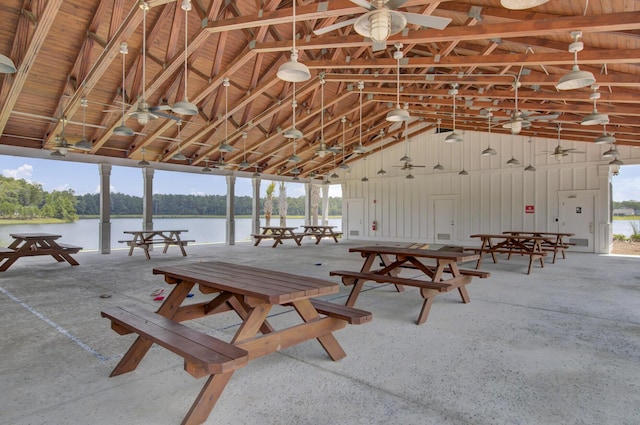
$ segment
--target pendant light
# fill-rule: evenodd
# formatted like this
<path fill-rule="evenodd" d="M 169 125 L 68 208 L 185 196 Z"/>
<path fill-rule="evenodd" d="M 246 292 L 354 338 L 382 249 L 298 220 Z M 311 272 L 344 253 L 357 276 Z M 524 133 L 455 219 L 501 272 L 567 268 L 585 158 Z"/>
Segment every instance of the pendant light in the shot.
<path fill-rule="evenodd" d="M 17 72 L 17 69 L 13 61 L 8 57 L 3 54 L 0 54 L 0 73 L 5 74 L 9 74 Z"/>
<path fill-rule="evenodd" d="M 531 8 L 539 6 L 548 2 L 550 0 L 501 0 L 501 5 L 508 9 L 515 10 L 519 10 Z"/>
<path fill-rule="evenodd" d="M 348 171 L 350 167 L 346 164 L 345 159 L 345 151 L 346 125 L 346 121 L 347 121 L 345 116 L 341 117 L 342 129 L 342 160 L 340 165 L 339 168 L 343 170 Z"/>
<path fill-rule="evenodd" d="M 458 174 L 462 176 L 466 176 L 470 174 L 466 171 L 464 164 L 465 165 L 464 159 L 465 157 L 465 152 L 464 150 L 465 148 L 463 144 L 461 144 L 461 153 L 462 165 L 462 169 Z"/>
<path fill-rule="evenodd" d="M 364 157 L 363 161 L 363 169 L 365 174 L 367 170 L 367 165 L 366 160 L 367 162 L 367 157 Z M 369 180 L 366 176 L 366 174 L 363 177 L 362 176 L 361 182 L 368 182 Z"/>
<path fill-rule="evenodd" d="M 198 114 L 198 107 L 189 101 L 187 96 L 188 92 L 187 87 L 187 76 L 188 68 L 187 64 L 188 54 L 187 50 L 188 24 L 188 12 L 192 9 L 191 0 L 182 0 L 181 7 L 185 12 L 185 27 L 184 50 L 184 98 L 182 101 L 175 103 L 171 109 L 175 113 L 183 115 L 194 115 Z"/>
<path fill-rule="evenodd" d="M 561 77 L 555 87 L 559 90 L 569 90 L 582 88 L 592 86 L 596 81 L 594 75 L 590 72 L 580 70 L 577 61 L 577 53 L 584 49 L 584 43 L 577 40 L 582 36 L 582 31 L 574 31 L 570 34 L 575 41 L 569 45 L 568 51 L 574 54 L 574 64 L 572 69 L 573 70 Z"/>
<path fill-rule="evenodd" d="M 438 162 L 433 168 L 434 171 L 440 171 L 444 170 L 444 167 L 440 164 L 439 159 L 439 138 L 440 130 L 441 120 L 439 117 L 437 120 L 436 142 L 436 156 L 438 160 Z"/>
<path fill-rule="evenodd" d="M 606 114 L 598 113 L 596 105 L 597 99 L 599 99 L 601 95 L 597 91 L 599 87 L 596 83 L 590 87 L 594 90 L 589 96 L 593 101 L 594 106 L 592 113 L 584 117 L 581 121 L 581 125 L 596 125 L 605 124 L 609 123 L 609 116 Z"/>
<path fill-rule="evenodd" d="M 228 118 L 229 120 L 228 113 L 228 88 L 230 84 L 229 78 L 225 77 L 223 80 L 223 86 L 225 89 L 225 139 L 218 148 L 219 151 L 224 152 L 233 152 L 233 147 L 228 144 Z"/>
<path fill-rule="evenodd" d="M 319 82 L 321 86 L 321 108 L 320 115 L 321 113 L 320 146 L 317 151 L 318 155 L 322 158 L 328 153 L 332 153 L 332 151 L 326 147 L 324 136 L 324 117 L 325 113 L 324 104 L 324 88 L 325 84 L 324 73 L 321 73 L 319 77 Z"/>
<path fill-rule="evenodd" d="M 49 155 L 56 157 L 64 157 L 68 152 L 69 144 L 65 137 L 65 127 L 67 119 L 64 115 L 61 120 L 62 126 L 60 134 L 55 137 L 55 150 Z"/>
<path fill-rule="evenodd" d="M 448 143 L 459 143 L 463 141 L 462 136 L 456 132 L 456 96 L 458 93 L 458 83 L 452 83 L 450 91 L 449 89 L 449 94 L 452 95 L 453 101 L 453 132 L 447 136 L 446 135 L 445 142 Z"/>
<path fill-rule="evenodd" d="M 396 50 L 393 56 L 397 61 L 397 98 L 396 109 L 389 112 L 386 116 L 386 120 L 392 122 L 399 122 L 408 121 L 410 117 L 408 110 L 402 109 L 400 105 L 400 60 L 403 56 L 402 50 L 402 43 L 395 43 Z"/>
<path fill-rule="evenodd" d="M 489 108 L 487 113 L 488 125 L 488 134 L 489 142 L 488 147 L 484 150 L 483 150 L 481 155 L 486 157 L 487 156 L 493 156 L 497 155 L 497 152 L 490 146 L 491 138 L 491 117 L 493 116 L 491 108 Z"/>
<path fill-rule="evenodd" d="M 532 137 L 531 139 L 530 137 L 528 142 L 530 147 L 530 158 L 529 165 L 526 167 L 525 167 L 524 171 L 528 171 L 532 172 L 537 170 L 536 169 L 532 164 L 533 156 L 533 150 Z"/>
<path fill-rule="evenodd" d="M 122 42 L 120 45 L 120 51 L 119 51 L 122 55 L 122 89 L 121 93 L 122 97 L 122 120 L 121 125 L 114 129 L 113 134 L 119 136 L 132 136 L 135 134 L 133 130 L 125 125 L 125 105 L 126 101 L 125 88 L 125 55 L 128 54 L 128 46 L 126 42 Z"/>
<path fill-rule="evenodd" d="M 251 166 L 251 165 L 246 159 L 246 146 L 247 132 L 243 132 L 242 134 L 243 144 L 243 160 L 239 165 L 240 168 L 247 168 Z"/>
<path fill-rule="evenodd" d="M 295 20 L 296 16 L 296 4 L 297 0 L 293 0 L 292 38 L 293 40 L 290 61 L 287 62 L 281 65 L 277 73 L 277 77 L 283 81 L 292 82 L 301 82 L 309 80 L 311 76 L 310 72 L 307 66 L 297 61 L 298 57 L 298 51 L 295 46 L 296 36 Z"/>
<path fill-rule="evenodd" d="M 296 128 L 296 110 L 297 106 L 296 93 L 296 85 L 294 82 L 292 90 L 293 91 L 292 100 L 292 127 L 284 132 L 283 134 L 285 138 L 291 139 L 295 140 L 303 137 L 303 133 Z"/>
<path fill-rule="evenodd" d="M 86 139 L 86 110 L 88 106 L 88 101 L 84 96 L 81 100 L 80 105 L 82 107 L 83 111 L 82 137 L 79 142 L 75 143 L 74 148 L 85 151 L 90 151 L 92 148 L 92 143 Z"/>
<path fill-rule="evenodd" d="M 146 100 L 146 26 L 146 17 L 149 6 L 147 2 L 143 0 L 139 0 L 139 6 L 143 11 L 143 27 L 142 50 L 143 57 L 142 66 L 142 96 L 138 103 L 138 109 L 130 115 L 135 118 L 140 125 L 146 125 L 151 120 L 157 119 L 157 116 L 149 112 L 149 106 Z"/>
<path fill-rule="evenodd" d="M 382 154 L 383 146 L 381 142 L 380 148 L 381 166 L 380 170 L 377 171 L 377 175 L 382 176 L 386 175 L 387 173 L 385 169 L 384 171 L 383 164 L 383 152 Z"/>
<path fill-rule="evenodd" d="M 513 155 L 514 135 L 513 131 L 512 133 L 511 142 L 512 143 L 511 147 L 512 153 L 512 157 L 505 163 L 509 166 L 515 166 L 520 165 L 520 164 L 519 160 L 515 159 Z"/>
<path fill-rule="evenodd" d="M 594 143 L 597 144 L 612 144 L 616 142 L 616 140 L 614 136 L 607 133 L 606 128 L 606 122 L 603 126 L 603 134 L 597 138 L 595 139 Z"/>
<path fill-rule="evenodd" d="M 333 157 L 333 167 L 334 171 L 333 172 L 330 176 L 330 178 L 335 179 L 339 178 L 339 176 L 336 171 L 335 158 L 336 154 L 334 152 Z"/>
<path fill-rule="evenodd" d="M 411 162 L 412 160 L 410 156 L 409 155 L 409 149 L 408 128 L 408 124 L 409 123 L 405 122 L 405 152 L 404 156 L 400 158 L 400 162 Z"/>
<path fill-rule="evenodd" d="M 619 153 L 615 144 L 612 144 L 611 148 L 603 153 L 602 156 L 605 158 L 618 158 L 619 154 Z"/>
<path fill-rule="evenodd" d="M 138 165 L 143 167 L 147 167 L 151 165 L 150 164 L 149 162 L 145 160 L 145 156 L 146 150 L 143 146 L 143 148 L 141 148 L 142 158 L 142 160 L 138 162 Z"/>
<path fill-rule="evenodd" d="M 205 167 L 203 167 L 201 171 L 207 173 L 212 172 L 212 170 L 209 166 L 209 157 L 207 156 L 204 161 L 205 163 Z"/>
<path fill-rule="evenodd" d="M 178 130 L 177 136 L 178 142 L 178 149 L 177 153 L 173 155 L 172 159 L 180 161 L 183 161 L 187 159 L 181 152 L 181 128 L 182 122 L 181 120 L 177 122 Z"/>
<path fill-rule="evenodd" d="M 358 81 L 359 97 L 359 142 L 357 146 L 353 150 L 354 153 L 362 154 L 368 152 L 367 148 L 362 145 L 362 108 L 364 81 Z"/>

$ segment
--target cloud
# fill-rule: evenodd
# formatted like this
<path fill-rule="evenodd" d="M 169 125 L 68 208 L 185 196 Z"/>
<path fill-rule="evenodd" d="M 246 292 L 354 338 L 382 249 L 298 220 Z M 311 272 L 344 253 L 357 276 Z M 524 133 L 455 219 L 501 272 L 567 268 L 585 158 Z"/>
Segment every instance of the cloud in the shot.
<path fill-rule="evenodd" d="M 2 175 L 6 177 L 17 179 L 23 179 L 29 181 L 29 180 L 33 173 L 33 167 L 29 164 L 24 164 L 15 169 L 6 169 L 2 170 Z"/>

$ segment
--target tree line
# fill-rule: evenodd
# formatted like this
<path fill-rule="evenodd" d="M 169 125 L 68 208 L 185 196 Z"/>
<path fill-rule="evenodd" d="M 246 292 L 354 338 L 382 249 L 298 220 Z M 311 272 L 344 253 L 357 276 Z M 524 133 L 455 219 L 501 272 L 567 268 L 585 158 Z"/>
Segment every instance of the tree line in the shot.
<path fill-rule="evenodd" d="M 629 208 L 634 210 L 635 211 L 640 211 L 640 201 L 631 200 L 629 201 L 613 201 L 613 207 L 614 209 L 623 208 Z"/>
<path fill-rule="evenodd" d="M 26 180 L 0 176 L 0 217 L 19 219 L 54 218 L 70 222 L 77 220 L 79 216 L 95 216 L 100 214 L 100 194 L 75 195 L 73 190 L 45 192 L 40 184 L 28 182 Z M 153 215 L 188 216 L 226 216 L 226 195 L 205 195 L 155 194 L 153 198 Z M 111 204 L 110 213 L 114 215 L 143 215 L 143 198 L 120 193 L 111 193 Z M 235 215 L 252 215 L 252 198 L 248 196 L 235 197 Z M 302 216 L 305 211 L 305 196 L 288 199 L 287 215 Z M 329 197 L 329 215 L 341 215 L 342 207 L 342 199 Z M 260 199 L 260 211 L 263 215 L 264 199 Z M 276 205 L 272 214 L 278 215 L 278 209 Z"/>

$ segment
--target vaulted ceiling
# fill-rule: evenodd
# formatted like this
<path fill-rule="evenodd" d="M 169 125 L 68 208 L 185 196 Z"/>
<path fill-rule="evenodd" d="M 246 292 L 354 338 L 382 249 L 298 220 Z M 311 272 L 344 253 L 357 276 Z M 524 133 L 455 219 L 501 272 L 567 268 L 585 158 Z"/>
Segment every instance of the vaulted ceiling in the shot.
<path fill-rule="evenodd" d="M 290 58 L 294 37 L 292 0 L 193 0 L 190 12 L 181 9 L 181 0 L 149 0 L 146 14 L 135 0 L 4 0 L 0 21 L 0 52 L 14 61 L 18 72 L 0 75 L 0 144 L 56 152 L 65 138 L 69 155 L 92 155 L 153 162 L 184 164 L 201 169 L 225 165 L 223 173 L 259 172 L 272 175 L 309 177 L 329 174 L 339 161 L 358 161 L 364 154 L 354 154 L 354 148 L 384 142 L 386 146 L 401 142 L 405 134 L 402 123 L 386 121 L 387 113 L 399 106 L 409 112 L 408 135 L 440 128 L 511 133 L 504 126 L 518 110 L 525 122 L 520 134 L 554 138 L 561 127 L 562 138 L 590 143 L 605 132 L 613 133 L 618 144 L 640 145 L 640 72 L 640 2 L 629 0 L 553 0 L 532 9 L 508 10 L 497 0 L 434 1 L 430 0 L 391 0 L 397 11 L 450 19 L 444 29 L 426 28 L 408 22 L 405 29 L 377 45 L 354 31 L 353 25 L 336 25 L 367 13 L 363 1 L 337 0 L 331 1 L 297 0 L 294 41 L 301 62 L 311 70 L 311 79 L 293 84 L 277 78 L 278 68 Z M 575 56 L 580 70 L 593 73 L 596 85 L 561 91 L 555 85 L 574 66 Z M 185 99 L 197 106 L 197 115 L 179 115 L 171 106 Z M 608 116 L 609 124 L 584 125 L 580 122 L 595 110 Z M 292 129 L 295 92 L 295 126 L 304 136 L 298 139 L 285 138 L 283 132 Z M 142 99 L 150 106 L 150 113 L 135 119 Z M 84 136 L 92 145 L 87 151 L 74 146 Z M 585 47 L 574 55 L 568 47 L 577 41 Z M 130 127 L 134 135 L 119 135 L 118 126 Z M 221 152 L 221 144 L 233 146 L 232 152 Z M 122 43 L 127 42 L 128 54 L 121 54 Z M 187 159 L 173 158 L 179 152 Z M 289 161 L 294 154 L 300 162 Z"/>

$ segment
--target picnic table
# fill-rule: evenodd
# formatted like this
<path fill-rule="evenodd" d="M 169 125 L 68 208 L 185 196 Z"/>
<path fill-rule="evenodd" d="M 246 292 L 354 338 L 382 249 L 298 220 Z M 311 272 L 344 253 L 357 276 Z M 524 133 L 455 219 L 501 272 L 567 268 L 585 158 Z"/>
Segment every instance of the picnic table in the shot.
<path fill-rule="evenodd" d="M 329 281 L 259 268 L 214 261 L 155 268 L 152 273 L 163 275 L 166 282 L 175 286 L 156 313 L 137 307 L 114 307 L 103 310 L 101 314 L 112 321 L 112 328 L 120 334 L 135 333 L 139 336 L 112 372 L 111 377 L 135 370 L 154 342 L 183 357 L 185 370 L 196 378 L 209 377 L 184 419 L 183 424 L 200 424 L 206 420 L 234 371 L 246 365 L 249 361 L 308 340 L 317 339 L 333 361 L 341 359 L 347 356 L 332 333 L 350 324 L 361 324 L 371 321 L 371 313 L 321 300 L 315 298 L 338 292 L 338 284 Z M 183 321 L 215 315 L 233 310 L 243 321 L 234 336 L 227 342 L 181 324 Z M 292 306 L 300 318 L 289 328 L 276 329 L 267 319 L 272 307 L 277 305 Z M 203 294 L 212 294 L 212 298 L 205 301 L 182 305 L 196 283 Z M 213 323 L 211 318 L 205 323 Z"/>
<path fill-rule="evenodd" d="M 561 252 L 563 259 L 566 259 L 565 250 L 569 248 L 573 244 L 564 239 L 574 236 L 574 233 L 558 232 L 550 232 L 546 231 L 542 232 L 538 231 L 505 231 L 502 233 L 517 236 L 522 236 L 539 237 L 545 239 L 541 242 L 541 246 L 544 251 L 553 251 L 553 257 L 552 264 L 555 264 L 556 257 L 558 252 Z"/>
<path fill-rule="evenodd" d="M 303 231 L 302 236 L 308 236 L 315 237 L 316 241 L 316 246 L 320 242 L 322 238 L 333 238 L 336 243 L 338 243 L 338 237 L 342 235 L 342 232 L 336 232 L 332 230 L 338 226 L 311 225 L 302 225 Z"/>
<path fill-rule="evenodd" d="M 174 245 L 179 247 L 183 256 L 188 256 L 184 247 L 190 242 L 195 242 L 195 240 L 184 240 L 180 238 L 180 234 L 184 232 L 188 232 L 188 230 L 134 230 L 130 231 L 123 231 L 123 233 L 133 235 L 132 239 L 117 241 L 120 243 L 125 243 L 130 247 L 128 255 L 131 256 L 135 247 L 143 249 L 147 259 L 150 259 L 149 251 L 154 244 L 164 244 L 163 254 L 167 252 L 169 246 Z"/>
<path fill-rule="evenodd" d="M 263 239 L 274 239 L 273 248 L 274 248 L 283 243 L 283 240 L 290 239 L 294 240 L 298 246 L 301 246 L 301 240 L 304 235 L 293 232 L 298 227 L 276 226 L 261 226 L 261 233 L 257 234 L 252 234 L 255 240 L 254 246 L 258 246 Z"/>
<path fill-rule="evenodd" d="M 478 253 L 479 257 L 477 261 L 476 268 L 480 267 L 484 254 L 490 253 L 494 263 L 498 263 L 496 254 L 507 254 L 508 261 L 514 253 L 522 256 L 529 255 L 529 262 L 527 274 L 531 273 L 533 262 L 538 259 L 542 268 L 544 268 L 544 258 L 547 254 L 542 247 L 542 243 L 546 238 L 535 236 L 503 234 L 475 234 L 469 236 L 472 238 L 479 238 L 482 242 L 480 248 L 464 248 Z"/>
<path fill-rule="evenodd" d="M 464 303 L 471 302 L 466 287 L 471 281 L 473 277 L 485 278 L 490 277 L 489 273 L 476 270 L 467 270 L 459 268 L 458 264 L 463 262 L 477 260 L 479 255 L 461 252 L 441 251 L 406 247 L 374 245 L 350 248 L 348 252 L 358 252 L 365 260 L 360 272 L 340 270 L 331 271 L 329 275 L 342 277 L 342 282 L 346 285 L 354 285 L 345 305 L 354 306 L 365 282 L 369 281 L 394 284 L 398 292 L 402 292 L 405 286 L 411 286 L 419 288 L 424 302 L 416 323 L 420 325 L 426 322 L 429 311 L 436 295 L 457 289 Z M 407 267 L 421 271 L 429 279 L 408 278 L 399 276 L 402 269 Z M 374 269 L 375 265 L 381 261 L 381 269 Z M 426 264 L 424 260 L 435 262 L 435 265 Z"/>
<path fill-rule="evenodd" d="M 82 248 L 77 246 L 56 242 L 62 235 L 45 233 L 14 233 L 9 235 L 15 240 L 6 248 L 0 248 L 0 271 L 5 271 L 20 258 L 29 256 L 50 255 L 59 262 L 67 261 L 70 265 L 80 265 L 70 254 L 78 253 Z"/>

